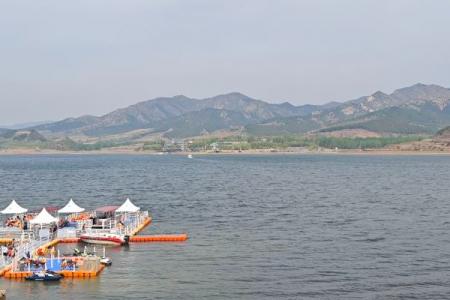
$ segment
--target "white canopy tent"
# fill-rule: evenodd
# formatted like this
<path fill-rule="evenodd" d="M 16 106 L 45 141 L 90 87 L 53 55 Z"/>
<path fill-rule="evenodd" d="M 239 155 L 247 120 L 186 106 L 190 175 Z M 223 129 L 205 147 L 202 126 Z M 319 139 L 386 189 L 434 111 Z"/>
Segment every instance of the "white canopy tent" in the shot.
<path fill-rule="evenodd" d="M 125 234 L 129 233 L 137 227 L 139 222 L 138 220 L 140 213 L 140 207 L 138 207 L 131 202 L 129 198 L 127 198 L 125 202 L 115 211 L 116 216 L 121 216 L 120 219 L 120 230 L 124 229 Z"/>
<path fill-rule="evenodd" d="M 22 214 L 27 212 L 29 210 L 27 209 L 22 207 L 14 200 L 12 200 L 10 204 L 3 210 L 0 212 L 3 214 Z"/>
<path fill-rule="evenodd" d="M 127 198 L 125 202 L 114 212 L 119 213 L 135 213 L 139 211 L 140 209 L 140 207 L 138 207 L 131 202 L 129 198 Z"/>
<path fill-rule="evenodd" d="M 70 199 L 68 203 L 62 208 L 58 210 L 58 213 L 62 214 L 63 213 L 67 214 L 76 213 L 80 213 L 85 211 L 85 209 L 79 206 L 71 199 Z"/>
<path fill-rule="evenodd" d="M 45 208 L 43 208 L 41 212 L 34 218 L 30 221 L 30 224 L 34 225 L 35 224 L 43 225 L 46 224 L 57 223 L 58 221 L 58 219 L 49 214 Z"/>

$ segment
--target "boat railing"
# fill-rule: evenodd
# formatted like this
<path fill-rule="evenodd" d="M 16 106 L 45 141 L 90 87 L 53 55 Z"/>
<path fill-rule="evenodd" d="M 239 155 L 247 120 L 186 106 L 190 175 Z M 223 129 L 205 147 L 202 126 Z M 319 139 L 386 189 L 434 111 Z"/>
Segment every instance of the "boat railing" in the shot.
<path fill-rule="evenodd" d="M 57 234 L 57 231 L 53 232 L 50 228 L 44 228 L 38 230 L 36 235 L 34 236 L 38 237 L 35 239 L 41 242 L 41 243 L 45 243 L 50 241 L 54 239 L 54 238 Z"/>
<path fill-rule="evenodd" d="M 34 234 L 33 231 L 29 230 L 23 230 L 21 233 L 21 240 L 29 240 L 34 238 Z"/>
<path fill-rule="evenodd" d="M 30 242 L 34 239 L 34 235 L 32 231 L 28 230 L 23 230 L 16 228 L 17 229 L 7 228 L 2 228 L 2 238 L 10 239 L 13 244 L 15 251 L 14 257 L 22 257 L 26 255 L 26 251 L 30 248 Z M 5 255 L 1 252 L 0 269 L 12 263 L 14 259 Z"/>
<path fill-rule="evenodd" d="M 131 234 L 136 228 L 142 224 L 149 215 L 149 211 L 141 211 L 135 214 L 125 214 L 123 219 L 122 217 L 119 224 L 117 215 L 114 217 L 103 219 L 99 219 L 96 224 L 87 224 L 80 230 L 78 227 L 77 236 L 79 236 L 84 233 L 110 233 L 127 234 Z"/>
<path fill-rule="evenodd" d="M 123 230 L 122 232 L 121 230 L 116 228 L 106 229 L 100 229 L 90 228 L 84 231 L 86 232 L 84 233 L 89 234 L 101 234 L 108 233 L 119 234 L 123 234 Z"/>
<path fill-rule="evenodd" d="M 1 269 L 10 264 L 11 263 L 11 259 L 6 256 L 2 254 L 0 260 L 0 269 Z"/>
<path fill-rule="evenodd" d="M 78 236 L 79 230 L 76 229 L 78 228 L 72 227 L 66 227 L 58 229 L 57 233 L 57 237 L 60 238 L 74 238 Z"/>
<path fill-rule="evenodd" d="M 15 227 L 0 227 L 0 237 L 5 238 L 19 238 L 23 231 L 22 229 Z"/>

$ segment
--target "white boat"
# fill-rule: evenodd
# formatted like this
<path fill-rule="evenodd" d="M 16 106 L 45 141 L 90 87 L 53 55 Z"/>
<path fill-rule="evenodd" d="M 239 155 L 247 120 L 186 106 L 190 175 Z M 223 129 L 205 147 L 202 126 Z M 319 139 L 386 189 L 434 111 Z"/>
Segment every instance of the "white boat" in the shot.
<path fill-rule="evenodd" d="M 194 157 L 190 154 L 189 153 L 188 158 L 192 159 Z"/>
<path fill-rule="evenodd" d="M 100 258 L 100 263 L 107 266 L 111 266 L 112 265 L 112 261 L 111 258 L 107 257 L 104 257 L 104 256 Z"/>
<path fill-rule="evenodd" d="M 109 245 L 118 246 L 123 245 L 128 243 L 129 237 L 124 235 L 111 233 L 91 233 L 87 232 L 80 236 L 80 240 L 83 242 L 93 244 Z"/>
<path fill-rule="evenodd" d="M 104 246 L 103 249 L 103 256 L 100 257 L 100 263 L 106 266 L 111 266 L 112 264 L 112 259 L 106 256 L 106 250 Z"/>

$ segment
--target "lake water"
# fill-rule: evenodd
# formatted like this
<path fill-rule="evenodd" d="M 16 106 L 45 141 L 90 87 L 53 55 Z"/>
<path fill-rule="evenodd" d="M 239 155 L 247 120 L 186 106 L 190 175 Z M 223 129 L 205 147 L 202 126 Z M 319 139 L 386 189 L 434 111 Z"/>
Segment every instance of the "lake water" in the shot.
<path fill-rule="evenodd" d="M 0 279 L 0 288 L 8 289 L 8 299 L 273 299 L 441 299 L 450 297 L 450 157 L 426 156 L 331 156 L 326 155 L 258 156 L 204 156 L 191 159 L 180 156 L 151 156 L 113 155 L 105 156 L 76 155 L 72 156 L 0 156 L 0 203 L 3 208 L 13 198 L 25 207 L 38 209 L 44 205 L 63 205 L 72 196 L 82 207 L 93 208 L 106 204 L 119 204 L 128 196 L 139 206 L 150 211 L 154 221 L 145 233 L 188 233 L 190 238 L 186 243 L 133 244 L 128 247 L 109 250 L 115 262 L 96 279 L 65 279 L 57 285 Z"/>

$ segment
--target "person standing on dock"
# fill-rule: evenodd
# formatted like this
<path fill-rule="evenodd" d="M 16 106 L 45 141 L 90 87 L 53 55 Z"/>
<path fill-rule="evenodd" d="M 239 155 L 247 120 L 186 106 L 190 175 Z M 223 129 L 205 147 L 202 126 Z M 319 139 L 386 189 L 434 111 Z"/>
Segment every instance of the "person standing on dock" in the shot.
<path fill-rule="evenodd" d="M 4 245 L 2 245 L 1 248 L 1 252 L 4 258 L 6 258 L 6 257 L 8 254 L 8 248 Z"/>
<path fill-rule="evenodd" d="M 23 230 L 27 230 L 28 228 L 28 222 L 26 217 L 24 214 L 22 222 L 23 228 Z"/>

